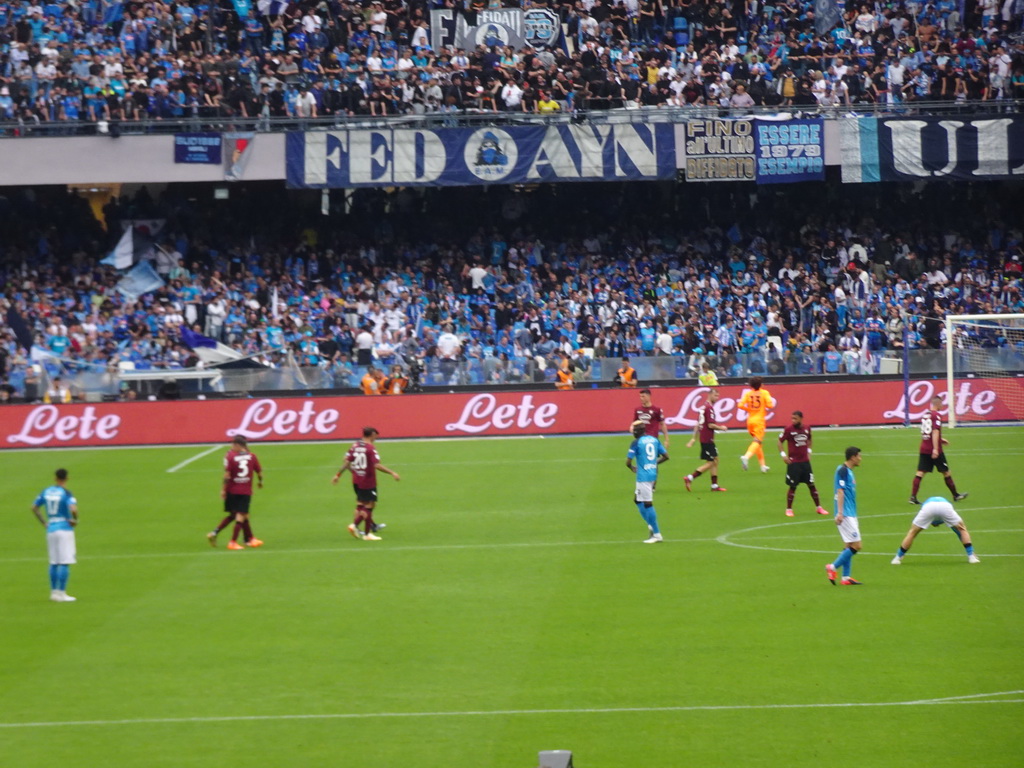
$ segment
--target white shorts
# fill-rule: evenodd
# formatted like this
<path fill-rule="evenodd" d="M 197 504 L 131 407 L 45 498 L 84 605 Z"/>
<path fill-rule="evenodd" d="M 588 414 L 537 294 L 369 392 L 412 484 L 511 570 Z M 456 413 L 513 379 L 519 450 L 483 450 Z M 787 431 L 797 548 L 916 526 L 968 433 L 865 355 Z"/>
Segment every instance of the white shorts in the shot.
<path fill-rule="evenodd" d="M 635 488 L 635 502 L 653 502 L 653 482 L 648 481 L 644 482 L 637 481 Z"/>
<path fill-rule="evenodd" d="M 955 510 L 952 504 L 947 501 L 929 501 L 924 504 L 914 518 L 912 524 L 919 528 L 926 529 L 935 521 L 940 521 L 948 525 L 953 526 L 962 523 L 962 519 Z"/>
<path fill-rule="evenodd" d="M 837 527 L 842 538 L 843 542 L 848 544 L 861 541 L 858 518 L 854 517 L 844 516 L 842 523 Z"/>
<path fill-rule="evenodd" d="M 49 561 L 51 565 L 68 565 L 76 563 L 76 550 L 75 535 L 73 531 L 61 530 L 47 533 L 47 543 L 49 555 Z"/>

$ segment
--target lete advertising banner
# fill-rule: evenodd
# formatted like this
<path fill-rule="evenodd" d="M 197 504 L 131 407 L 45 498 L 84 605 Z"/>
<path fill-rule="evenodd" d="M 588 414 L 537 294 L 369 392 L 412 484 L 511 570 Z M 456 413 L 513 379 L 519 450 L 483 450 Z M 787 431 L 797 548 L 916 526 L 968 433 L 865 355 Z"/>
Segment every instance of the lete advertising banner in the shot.
<path fill-rule="evenodd" d="M 408 395 L 397 397 L 346 397 L 290 398 L 174 402 L 46 405 L 15 405 L 0 407 L 0 448 L 23 448 L 223 442 L 238 434 L 255 441 L 350 440 L 367 424 L 373 424 L 387 438 L 610 433 L 626 432 L 637 403 L 636 390 L 584 390 L 568 392 L 554 391 Z M 769 427 L 781 430 L 793 409 L 802 409 L 811 425 L 848 425 L 901 424 L 906 416 L 917 421 L 935 393 L 946 399 L 945 382 L 923 381 L 912 383 L 909 399 L 904 399 L 901 381 L 830 384 L 783 384 L 770 387 L 780 406 L 769 417 Z M 1014 379 L 1017 391 L 1004 399 L 1006 379 L 993 382 L 976 379 L 958 382 L 954 400 L 958 415 L 975 420 L 1018 420 L 1021 383 Z M 708 388 L 656 388 L 653 400 L 665 411 L 670 431 L 691 431 Z M 722 396 L 716 404 L 717 419 L 731 428 L 742 428 L 745 422 L 736 404 L 745 387 L 719 387 Z"/>
<path fill-rule="evenodd" d="M 1024 176 L 1024 117 L 1007 117 L 993 119 L 962 119 L 931 117 L 907 118 L 859 118 L 840 121 L 840 145 L 843 182 L 903 181 L 942 177 L 964 180 L 999 179 Z"/>
<path fill-rule="evenodd" d="M 607 180 L 611 181 L 673 178 L 675 171 L 674 127 L 668 124 L 638 125 L 575 125 L 433 129 L 389 129 L 288 133 L 286 141 L 287 185 L 292 188 L 339 188 L 393 186 L 440 186 Z"/>

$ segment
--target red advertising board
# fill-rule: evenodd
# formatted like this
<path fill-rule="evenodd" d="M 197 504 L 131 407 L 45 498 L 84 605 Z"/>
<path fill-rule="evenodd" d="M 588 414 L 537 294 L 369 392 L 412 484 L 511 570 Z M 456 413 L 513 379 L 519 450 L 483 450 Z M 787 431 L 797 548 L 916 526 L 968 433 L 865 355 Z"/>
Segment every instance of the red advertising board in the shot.
<path fill-rule="evenodd" d="M 0 407 L 0 449 L 16 448 L 221 442 L 239 434 L 255 441 L 350 440 L 366 425 L 373 425 L 387 438 L 523 435 L 624 432 L 638 402 L 636 390 L 589 389 L 573 391 L 452 393 L 374 397 L 363 396 L 45 405 L 15 405 Z M 902 423 L 908 411 L 912 421 L 920 417 L 934 394 L 946 399 L 945 381 L 913 381 L 907 401 L 899 381 L 781 384 L 768 387 L 779 405 L 769 417 L 769 427 L 785 425 L 792 410 L 800 409 L 812 425 L 874 425 Z M 957 382 L 954 400 L 957 414 L 973 421 L 1020 420 L 1022 384 L 1012 380 L 1013 392 L 1007 391 L 1007 380 L 970 379 Z M 654 390 L 654 402 L 664 410 L 670 430 L 691 430 L 707 387 L 667 387 Z M 723 385 L 716 409 L 720 422 L 734 428 L 743 426 L 743 413 L 735 407 L 744 387 Z"/>

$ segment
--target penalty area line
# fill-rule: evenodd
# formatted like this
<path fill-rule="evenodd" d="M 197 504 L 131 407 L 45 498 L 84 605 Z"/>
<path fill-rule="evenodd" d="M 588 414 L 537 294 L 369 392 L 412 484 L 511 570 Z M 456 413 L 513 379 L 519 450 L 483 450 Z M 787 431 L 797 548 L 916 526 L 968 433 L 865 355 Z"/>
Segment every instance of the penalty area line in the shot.
<path fill-rule="evenodd" d="M 167 473 L 174 473 L 194 462 L 216 451 L 222 447 L 219 443 L 205 450 L 166 470 Z"/>
<path fill-rule="evenodd" d="M 0 730 L 11 729 L 178 724 L 197 724 L 235 722 L 259 722 L 313 720 L 353 720 L 419 718 L 460 718 L 506 716 L 702 712 L 807 709 L 877 708 L 889 707 L 1018 704 L 1024 702 L 1021 698 L 991 698 L 1023 694 L 1024 691 L 1006 691 L 955 697 L 889 702 L 859 702 L 772 704 L 702 705 L 544 709 L 473 710 L 465 711 L 350 713 L 306 713 L 300 714 L 149 718 L 97 720 L 18 722 L 0 722 Z"/>

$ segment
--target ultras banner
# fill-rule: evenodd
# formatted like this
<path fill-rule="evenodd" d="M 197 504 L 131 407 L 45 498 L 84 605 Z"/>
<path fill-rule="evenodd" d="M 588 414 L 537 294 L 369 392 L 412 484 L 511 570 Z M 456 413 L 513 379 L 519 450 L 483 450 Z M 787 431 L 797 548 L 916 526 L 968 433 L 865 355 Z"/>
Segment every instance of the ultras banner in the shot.
<path fill-rule="evenodd" d="M 675 177 L 674 128 L 669 124 L 637 125 L 576 125 L 426 129 L 397 128 L 389 129 L 289 133 L 286 146 L 287 183 L 290 188 L 340 188 L 393 186 L 441 186 L 579 181 L 667 179 Z"/>
<path fill-rule="evenodd" d="M 1024 117 L 1007 117 L 988 119 L 963 119 L 952 117 L 881 118 L 842 119 L 839 124 L 843 182 L 907 181 L 946 177 L 962 180 L 1024 178 Z"/>
<path fill-rule="evenodd" d="M 626 433 L 638 403 L 636 390 L 593 390 L 402 395 L 382 397 L 352 396 L 94 404 L 12 405 L 0 407 L 0 448 L 35 448 L 60 446 L 141 445 L 223 442 L 238 434 L 255 441 L 352 440 L 370 423 L 386 438 Z M 793 409 L 803 410 L 806 422 L 815 426 L 903 424 L 905 416 L 916 422 L 927 411 L 933 394 L 946 399 L 945 382 L 914 381 L 906 398 L 900 381 L 788 384 L 768 385 L 779 406 L 768 416 L 768 428 L 782 431 Z M 974 421 L 1018 419 L 1023 381 L 972 379 L 957 382 L 953 401 L 958 415 Z M 706 387 L 668 387 L 654 389 L 654 402 L 664 410 L 670 432 L 691 432 L 708 391 Z M 722 385 L 715 409 L 719 422 L 734 430 L 744 428 L 744 413 L 735 406 L 745 387 Z M 1006 390 L 1009 381 L 1017 390 Z"/>

